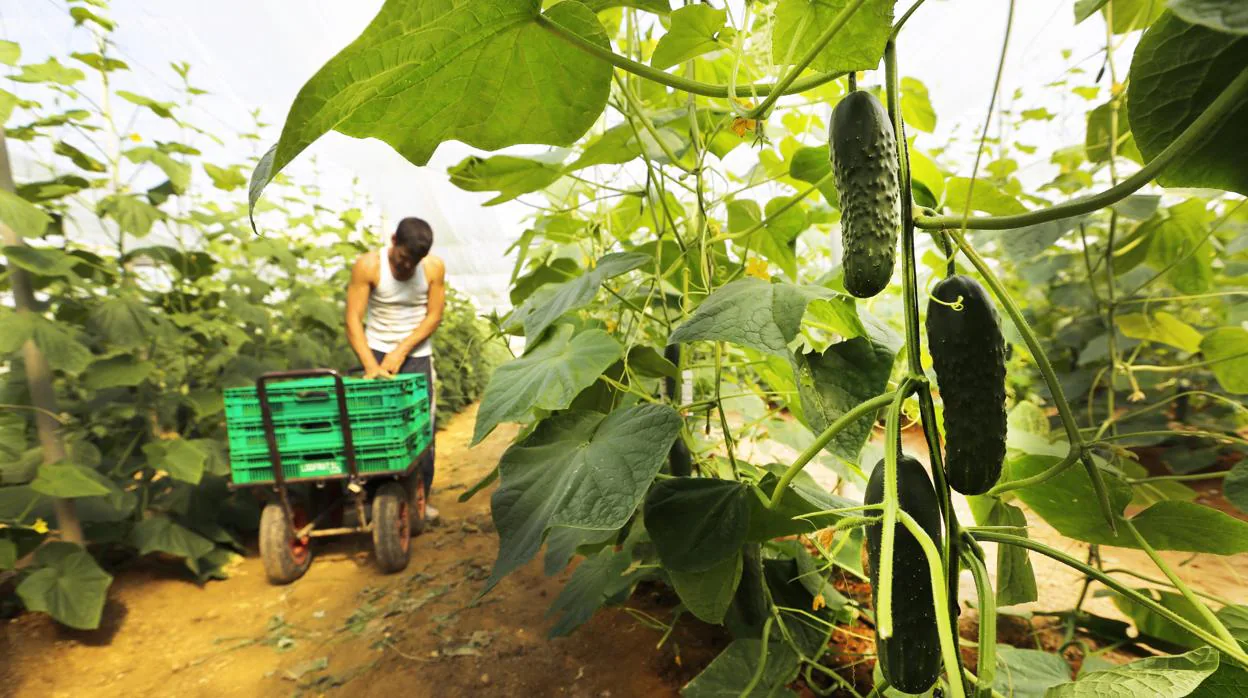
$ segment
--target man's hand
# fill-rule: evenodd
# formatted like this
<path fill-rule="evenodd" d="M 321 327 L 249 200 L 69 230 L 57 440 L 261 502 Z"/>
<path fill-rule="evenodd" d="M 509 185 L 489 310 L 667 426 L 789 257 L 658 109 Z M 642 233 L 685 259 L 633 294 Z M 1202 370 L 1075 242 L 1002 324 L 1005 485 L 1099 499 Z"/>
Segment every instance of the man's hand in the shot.
<path fill-rule="evenodd" d="M 372 379 L 380 377 L 392 377 L 393 374 L 384 370 L 381 365 L 374 364 L 373 366 L 364 368 L 363 379 Z"/>
<path fill-rule="evenodd" d="M 380 370 L 389 375 L 397 374 L 405 361 L 406 355 L 398 350 L 394 350 L 386 354 L 380 365 Z"/>

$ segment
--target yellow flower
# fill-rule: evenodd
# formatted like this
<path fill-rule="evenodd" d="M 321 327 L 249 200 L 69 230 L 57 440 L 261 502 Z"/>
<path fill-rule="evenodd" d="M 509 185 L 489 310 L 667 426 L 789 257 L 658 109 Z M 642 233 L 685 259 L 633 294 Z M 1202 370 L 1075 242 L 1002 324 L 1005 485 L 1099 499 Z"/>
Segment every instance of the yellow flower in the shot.
<path fill-rule="evenodd" d="M 30 527 L 38 533 L 42 534 L 46 534 L 49 530 L 47 523 L 41 518 L 37 518 L 33 525 Z"/>
<path fill-rule="evenodd" d="M 817 611 L 826 606 L 826 603 L 823 595 L 820 593 L 813 598 L 812 605 L 812 610 Z"/>
<path fill-rule="evenodd" d="M 134 142 L 141 142 L 141 136 L 136 133 L 129 134 L 129 139 Z"/>
<path fill-rule="evenodd" d="M 766 261 L 756 258 L 747 261 L 746 266 L 746 275 L 764 280 L 768 280 L 770 277 L 768 271 L 768 265 Z"/>

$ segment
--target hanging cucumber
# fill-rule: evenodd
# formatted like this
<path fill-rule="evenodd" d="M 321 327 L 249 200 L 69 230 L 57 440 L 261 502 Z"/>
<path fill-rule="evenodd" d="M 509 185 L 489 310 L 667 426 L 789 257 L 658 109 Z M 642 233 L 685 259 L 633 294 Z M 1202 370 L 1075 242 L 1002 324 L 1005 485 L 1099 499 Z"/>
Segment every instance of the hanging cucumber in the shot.
<path fill-rule="evenodd" d="M 893 272 L 900 219 L 897 141 L 887 112 L 878 99 L 868 92 L 855 91 L 843 98 L 834 109 L 829 137 L 829 148 L 835 183 L 839 195 L 843 244 L 842 261 L 845 289 L 858 298 L 872 298 L 888 285 Z"/>
<path fill-rule="evenodd" d="M 940 642 L 932 596 L 931 576 L 921 545 L 902 524 L 898 523 L 895 530 L 893 557 L 892 638 L 876 638 L 878 661 L 883 675 L 895 688 L 908 693 L 924 693 L 935 683 L 941 672 Z M 917 460 L 901 454 L 896 465 L 899 509 L 911 515 L 939 549 L 941 543 L 941 515 L 935 491 L 925 469 Z M 868 525 L 866 533 L 869 573 L 873 591 L 872 604 L 878 610 L 879 565 L 883 524 Z M 880 504 L 884 496 L 885 463 L 881 459 L 870 476 L 865 493 L 865 504 Z"/>
<path fill-rule="evenodd" d="M 1005 344 L 997 312 L 985 290 L 972 278 L 954 274 L 935 285 L 927 309 L 926 330 L 940 394 L 944 403 L 945 451 L 945 468 L 949 485 L 958 492 L 969 495 L 986 493 L 1000 478 L 1006 447 L 1007 417 L 1005 409 Z"/>

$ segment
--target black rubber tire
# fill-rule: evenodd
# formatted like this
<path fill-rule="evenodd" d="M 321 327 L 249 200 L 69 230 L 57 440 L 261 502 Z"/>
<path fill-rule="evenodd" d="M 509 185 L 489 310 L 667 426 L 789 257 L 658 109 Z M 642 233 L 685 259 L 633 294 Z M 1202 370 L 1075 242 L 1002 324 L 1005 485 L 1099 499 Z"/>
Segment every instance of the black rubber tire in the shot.
<path fill-rule="evenodd" d="M 405 487 L 400 482 L 390 482 L 381 486 L 373 496 L 372 505 L 372 515 L 374 554 L 378 566 L 383 573 L 394 573 L 406 568 L 410 559 L 411 547 L 411 525 L 408 506 L 409 496 Z"/>
<path fill-rule="evenodd" d="M 295 540 L 295 531 L 287 521 L 280 503 L 275 501 L 265 504 L 260 520 L 259 543 L 260 553 L 267 578 L 273 584 L 281 585 L 290 583 L 302 577 L 310 566 L 312 559 L 312 553 L 309 539 Z M 301 509 L 296 508 L 294 512 L 296 526 L 303 526 L 303 517 Z"/>
<path fill-rule="evenodd" d="M 426 512 L 427 498 L 424 477 L 418 473 L 409 479 L 410 498 L 409 496 L 410 534 L 413 538 L 423 533 L 427 525 Z"/>

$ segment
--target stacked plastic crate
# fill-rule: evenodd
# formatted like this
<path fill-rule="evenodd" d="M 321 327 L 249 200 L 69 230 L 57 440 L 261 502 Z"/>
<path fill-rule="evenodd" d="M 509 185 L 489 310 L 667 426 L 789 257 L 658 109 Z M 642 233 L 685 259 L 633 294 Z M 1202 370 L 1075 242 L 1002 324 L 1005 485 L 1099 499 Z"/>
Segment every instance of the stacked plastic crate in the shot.
<path fill-rule="evenodd" d="M 427 378 L 420 374 L 404 374 L 391 379 L 368 380 L 343 378 L 357 469 L 362 474 L 405 471 L 431 441 Z M 284 476 L 287 480 L 331 478 L 348 473 L 342 426 L 334 379 L 328 376 L 268 383 L 266 391 Z M 257 388 L 251 386 L 226 389 L 225 408 L 232 477 L 235 485 L 274 481 Z"/>

